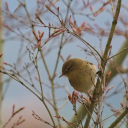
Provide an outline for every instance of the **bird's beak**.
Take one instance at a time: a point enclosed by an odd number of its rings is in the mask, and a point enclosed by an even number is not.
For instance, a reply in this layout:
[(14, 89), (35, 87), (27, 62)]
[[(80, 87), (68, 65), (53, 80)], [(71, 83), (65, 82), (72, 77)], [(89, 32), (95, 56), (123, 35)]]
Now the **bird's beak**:
[(63, 75), (62, 73), (59, 77), (59, 78), (63, 76)]

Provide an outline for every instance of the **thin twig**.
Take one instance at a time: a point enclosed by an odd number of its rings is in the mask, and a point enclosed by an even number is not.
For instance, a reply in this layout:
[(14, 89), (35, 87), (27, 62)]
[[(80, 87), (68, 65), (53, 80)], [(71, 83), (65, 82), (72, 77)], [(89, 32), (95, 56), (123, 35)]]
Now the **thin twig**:
[(118, 55), (128, 49), (128, 47), (126, 48), (123, 49), (123, 50), (112, 56), (107, 59), (108, 60)]
[(117, 111), (113, 114), (109, 116), (101, 121), (102, 122), (113, 116), (120, 111), (127, 107), (128, 104), (126, 105)]

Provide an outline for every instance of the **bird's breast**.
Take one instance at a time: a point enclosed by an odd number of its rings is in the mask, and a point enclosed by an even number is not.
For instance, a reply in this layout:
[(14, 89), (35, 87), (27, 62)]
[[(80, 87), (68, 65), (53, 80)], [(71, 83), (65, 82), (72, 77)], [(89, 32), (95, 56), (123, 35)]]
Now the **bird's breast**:
[(78, 70), (79, 71), (72, 72), (68, 78), (71, 85), (75, 90), (80, 92), (87, 93), (91, 88), (93, 86), (95, 82), (95, 76), (93, 72), (88, 71), (84, 71)]

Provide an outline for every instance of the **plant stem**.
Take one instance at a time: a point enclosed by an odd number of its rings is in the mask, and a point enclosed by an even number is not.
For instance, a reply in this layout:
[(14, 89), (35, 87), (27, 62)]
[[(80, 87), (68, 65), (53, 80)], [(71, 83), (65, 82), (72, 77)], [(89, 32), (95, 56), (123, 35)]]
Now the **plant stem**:
[[(55, 128), (55, 123), (51, 114), (51, 113), (44, 100), (43, 94), (42, 83), (41, 85), (41, 80), (38, 68), (39, 67), (36, 67), (38, 75), (40, 84), (41, 92), (42, 97), (42, 101), (46, 108), (50, 116), (54, 126)], [(24, 0), (24, 7), (30, 22), (32, 30), (35, 32), (34, 25), (32, 23), (31, 18), (26, 7), (26, 1)], [(45, 67), (48, 73), (50, 79), (51, 79), (50, 74), (48, 70), (47, 66), (44, 60), (43, 59), (45, 66)], [(39, 49), (37, 50), (41, 52), (39, 53), (43, 53), (41, 51), (41, 49)], [(36, 61), (36, 66), (37, 66), (37, 59)], [(42, 54), (40, 55), (42, 56), (44, 54)], [(42, 58), (43, 58), (44, 57), (42, 57)]]
[(12, 78), (13, 79), (20, 83), (29, 90), (37, 97), (42, 101), (46, 108), (50, 116), (53, 123), (54, 127), (56, 127), (55, 124), (54, 120), (53, 119), (52, 115), (49, 109), (44, 101), (44, 97), (42, 98), (41, 98), (33, 91), (28, 87), (21, 81), (20, 80), (19, 78), (14, 75), (11, 74), (4, 71), (0, 70), (0, 73), (6, 74)]
[(46, 63), (44, 57), (43, 53), (40, 48), (41, 59), (42, 58), (44, 65), (48, 75), (49, 79), (51, 79), (51, 76)]
[(114, 55), (108, 58), (108, 60), (120, 54), (126, 50), (128, 49), (128, 47), (126, 48), (125, 48), (121, 51)]
[[(51, 83), (52, 91), (53, 102), (54, 108), (56, 115), (59, 115), (58, 112), (55, 99), (54, 88), (54, 84), (52, 79), (51, 78), (50, 73), (48, 69), (47, 65), (44, 58), (43, 52), (42, 52), (40, 48), (40, 52), (44, 65), (49, 77)], [(59, 127), (61, 127), (60, 121), (61, 120), (57, 119), (58, 121)]]
[(126, 108), (122, 114), (120, 114), (120, 116), (107, 128), (114, 128), (125, 116), (128, 112), (128, 107), (126, 107)]
[(58, 64), (59, 60), (59, 57), (61, 52), (63, 39), (64, 34), (62, 34), (61, 41), (59, 49), (57, 58), (56, 63), (53, 74), (52, 79), (53, 81), (55, 76), (55, 75)]
[[(101, 82), (104, 82), (99, 80), (102, 80), (102, 75), (104, 75), (104, 72), (107, 61), (107, 56), (109, 51), (109, 47), (110, 47), (113, 36), (117, 22), (118, 17), (119, 15), (121, 4), (121, 0), (118, 0), (117, 7), (116, 6), (116, 11), (112, 24), (108, 40), (106, 46), (105, 51), (103, 56), (103, 60), (101, 62), (102, 70), (101, 68), (102, 71), (100, 72), (102, 72), (99, 76), (99, 78), (96, 85), (93, 95), (93, 99), (95, 100), (99, 97), (98, 94), (99, 96)], [(91, 117), (88, 113), (88, 115), (84, 126), (84, 128), (88, 128), (89, 126), (90, 121)], [(92, 115), (95, 106), (95, 102), (92, 102), (90, 106), (90, 109), (89, 110)]]
[[(54, 75), (56, 71), (58, 64), (59, 60), (59, 56), (61, 52), (63, 40), (64, 34), (63, 32), (61, 39), (60, 45), (59, 49), (56, 63), (55, 68), (54, 70), (52, 79), (54, 79)], [(67, 18), (69, 13), (70, 3), (71, 5), (71, 0), (68, 2), (68, 3), (66, 15), (64, 25), (66, 24)]]
[(103, 56), (104, 62), (102, 62), (103, 67), (105, 67), (105, 66), (107, 62), (107, 56), (109, 51), (109, 47), (110, 47), (113, 36), (117, 22), (117, 21), (119, 14), (121, 5), (121, 1), (123, 0), (118, 0), (117, 4), (116, 11), (112, 24), (109, 36), (106, 46), (105, 51)]
[[(83, 120), (87, 114), (88, 113), (84, 106), (85, 105), (81, 105), (77, 111), (79, 117), (80, 115), (81, 119), (82, 120)], [(77, 121), (76, 117), (77, 116), (73, 115), (69, 122), (74, 123)], [(70, 128), (69, 124), (68, 126), (67, 124), (66, 128)], [(77, 122), (79, 126), (80, 122), (80, 121)], [(86, 108), (89, 109), (89, 107)]]
[[(90, 114), (88, 114), (84, 127), (84, 128), (88, 128), (89, 126), (89, 125), (91, 118), (90, 113), (92, 115), (95, 105), (95, 101), (99, 96), (99, 93), (98, 93), (100, 89), (100, 87), (101, 81), (98, 79), (95, 89), (93, 95), (93, 99), (94, 101), (92, 101), (90, 106), (89, 109)], [(102, 74), (100, 74), (99, 76), (100, 78)]]

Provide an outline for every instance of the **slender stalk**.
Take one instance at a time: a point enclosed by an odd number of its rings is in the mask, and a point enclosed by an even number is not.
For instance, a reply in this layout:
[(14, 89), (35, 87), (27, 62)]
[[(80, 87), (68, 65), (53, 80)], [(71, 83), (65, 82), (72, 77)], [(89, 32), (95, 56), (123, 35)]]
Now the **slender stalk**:
[(121, 51), (114, 55), (108, 58), (108, 60), (118, 55), (126, 50), (128, 50), (128, 46), (127, 48), (125, 48)]
[[(41, 80), (39, 71), (37, 61), (37, 55), (36, 58), (36, 63), (35, 67), (37, 71), (39, 79), (40, 86), (42, 98), (43, 100), (43, 90)], [(39, 49), (38, 50), (39, 52)], [(38, 55), (38, 52), (37, 53)]]
[(33, 26), (32, 21), (27, 9), (26, 4), (26, 0), (24, 0), (24, 4), (23, 5), (27, 14), (27, 15), (29, 19), (29, 21), (31, 25), (32, 30), (35, 32), (34, 28), (34, 24)]
[[(81, 105), (77, 111), (78, 116), (82, 117), (81, 118), (81, 120), (83, 120), (87, 114), (88, 113), (85, 107), (83, 106), (85, 105)], [(78, 120), (77, 119), (75, 115), (73, 115), (69, 122), (74, 123)], [(68, 126), (67, 124), (66, 128), (70, 128), (69, 124)], [(80, 121), (77, 122), (79, 126), (80, 122)], [(89, 107), (86, 108), (89, 109)]]
[[(17, 75), (22, 78), (25, 82), (32, 86), (39, 95), (41, 95), (41, 94), (34, 85), (33, 87), (32, 84), (19, 74)], [(53, 104), (45, 97), (43, 95), (43, 99), (44, 99), (54, 108)]]
[[(76, 33), (74, 34), (73, 32), (69, 31), (67, 32), (73, 35), (83, 42), (92, 52), (93, 53), (93, 51), (89, 48), (92, 48), (97, 54), (100, 58), (102, 61), (102, 58), (99, 52), (92, 46), (86, 41), (77, 34)], [(95, 54), (92, 55), (96, 56), (95, 55)], [(96, 58), (95, 56), (96, 60), (98, 59)]]
[[(54, 85), (53, 81), (51, 81), (52, 91), (53, 103), (55, 108), (54, 108), (56, 115), (59, 115), (57, 107), (55, 98)], [(59, 127), (60, 128), (61, 128), (61, 126), (59, 118), (57, 118), (58, 123)]]
[(63, 39), (64, 34), (62, 34), (61, 41), (59, 49), (57, 58), (56, 63), (53, 74), (52, 79), (53, 81), (55, 76), (55, 75), (58, 64), (59, 60), (59, 57), (61, 52)]
[(43, 53), (40, 48), (41, 59), (42, 58), (45, 68), (49, 77), (50, 80), (51, 78), (51, 76), (46, 63), (44, 57)]
[(43, 90), (41, 80), (39, 71), (37, 63), (37, 57), (38, 53), (40, 50), (40, 48), (38, 48), (38, 51), (36, 57), (36, 63), (35, 67), (37, 71), (39, 79), (40, 87), (41, 89), (42, 101), (46, 108), (50, 116), (54, 126), (55, 128), (55, 123), (51, 114), (51, 113), (44, 100), (43, 94)]
[(119, 14), (121, 5), (121, 1), (123, 0), (118, 0), (117, 4), (116, 11), (112, 24), (109, 36), (106, 46), (105, 51), (103, 57), (104, 61), (102, 63), (103, 67), (105, 67), (107, 60), (107, 56), (109, 51), (109, 47), (110, 47), (113, 36), (117, 22), (117, 21)]
[(21, 81), (20, 80), (20, 79), (13, 74), (13, 75), (4, 71), (0, 70), (0, 74), (1, 73), (5, 74), (9, 76), (13, 79), (20, 83), (30, 91), (37, 97), (42, 101), (48, 112), (50, 116), (54, 126), (55, 128), (56, 126), (51, 113), (49, 109), (44, 101), (44, 97), (42, 98), (41, 98), (33, 91), (28, 87)]
[(120, 114), (120, 116), (107, 128), (113, 128), (125, 117), (128, 112), (128, 107), (126, 107), (126, 108), (122, 114)]
[[(48, 69), (47, 65), (44, 58), (42, 51), (40, 49), (40, 52), (44, 65), (49, 77), (51, 83), (52, 91), (52, 96), (54, 100), (53, 101), (54, 108), (56, 115), (59, 115), (58, 112), (55, 99), (54, 88), (54, 84), (52, 80), (51, 79), (50, 73)], [(57, 119), (58, 121), (59, 127), (61, 127), (61, 125), (59, 119)]]
[[(58, 53), (58, 55), (55, 67), (53, 74), (52, 79), (50, 79), (52, 88), (52, 91), (53, 103), (55, 107), (56, 116), (57, 115), (59, 115), (56, 103), (55, 97), (54, 84), (53, 82), (55, 75), (56, 70), (58, 65), (60, 52), (61, 52), (62, 46), (61, 47), (63, 40), (62, 42), (63, 38), (63, 35), (65, 34), (62, 34), (62, 36), (60, 46)], [(59, 128), (61, 128), (61, 124), (59, 119), (57, 118), (59, 126)]]
[[(51, 81), (50, 79), (52, 87), (52, 92), (53, 102), (55, 106), (56, 109), (57, 107), (56, 106), (55, 96), (54, 85), (53, 81), (54, 81), (55, 74), (58, 64), (59, 60), (59, 56), (61, 52), (63, 40), (64, 34), (64, 32), (61, 37), (61, 40), (59, 49), (57, 58), (56, 63), (53, 74)], [(65, 26), (66, 23), (69, 11), (71, 0), (69, 0), (68, 3), (66, 16), (64, 24)], [(61, 128), (60, 120), (58, 118), (59, 128)], [(57, 109), (55, 110), (57, 115), (59, 115), (58, 110)]]
[[(53, 124), (55, 128), (55, 123), (52, 116), (51, 113), (48, 107), (47, 106), (43, 98), (43, 89), (42, 89), (41, 78), (40, 77), (39, 71), (37, 66), (37, 59), (36, 59), (36, 69), (37, 69), (38, 77), (39, 77), (40, 87), (41, 88), (42, 101), (45, 106), (50, 116), (53, 123)], [(26, 1), (24, 0), (24, 7), (30, 22), (32, 30), (35, 32), (34, 25), (32, 24), (32, 21), (27, 9), (26, 7)], [(43, 60), (46, 69), (50, 79), (51, 79), (50, 74), (49, 72), (46, 64), (45, 61)], [(42, 57), (43, 56), (43, 54), (41, 54), (41, 56), (43, 59), (44, 57)], [(42, 51), (39, 48), (38, 51)], [(42, 53), (42, 52), (41, 52)], [(55, 106), (54, 107), (55, 107)]]
[[(89, 125), (91, 118), (90, 113), (92, 115), (95, 105), (95, 102), (98, 97), (99, 97), (99, 93), (98, 93), (100, 89), (100, 84), (101, 82), (99, 78), (98, 80), (93, 94), (93, 100), (95, 101), (92, 101), (90, 106), (89, 109), (90, 114), (88, 114), (84, 127), (84, 128), (88, 128), (89, 126)], [(102, 74), (100, 74), (99, 76), (100, 78)]]
[[(28, 87), (21, 81), (14, 75), (11, 74), (4, 71), (0, 70), (0, 74), (1, 73), (5, 74), (9, 76), (13, 79), (20, 83), (24, 86), (29, 90), (36, 96), (41, 100), (42, 100), (39, 96)], [(15, 77), (14, 78), (14, 76), (15, 76)]]
[[(54, 79), (54, 75), (56, 71), (58, 64), (59, 60), (59, 56), (61, 52), (63, 39), (64, 35), (64, 34), (63, 32), (61, 39), (61, 41), (58, 53), (56, 64), (54, 70), (52, 79)], [(64, 24), (65, 26), (69, 12), (70, 4), (71, 4), (71, 0), (68, 2), (68, 3), (66, 16)]]
[[(54, 89), (54, 84), (52, 79), (51, 78), (50, 73), (48, 69), (47, 65), (44, 58), (42, 51), (40, 49), (40, 52), (44, 65), (49, 77), (51, 83), (52, 91), (53, 102), (54, 108), (56, 115), (59, 115), (58, 110), (56, 104), (55, 96)], [(57, 118), (58, 124), (59, 124), (59, 128), (61, 128), (60, 120)]]

